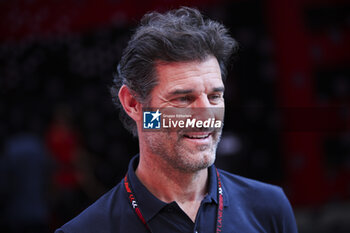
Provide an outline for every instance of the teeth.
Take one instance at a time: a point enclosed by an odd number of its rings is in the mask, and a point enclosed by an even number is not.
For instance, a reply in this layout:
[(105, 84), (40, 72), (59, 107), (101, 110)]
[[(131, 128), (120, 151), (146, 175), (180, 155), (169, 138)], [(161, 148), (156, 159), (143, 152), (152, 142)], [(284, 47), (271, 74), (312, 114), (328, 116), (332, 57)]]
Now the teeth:
[(203, 139), (208, 137), (210, 135), (205, 135), (191, 136), (185, 135), (189, 138), (194, 139)]

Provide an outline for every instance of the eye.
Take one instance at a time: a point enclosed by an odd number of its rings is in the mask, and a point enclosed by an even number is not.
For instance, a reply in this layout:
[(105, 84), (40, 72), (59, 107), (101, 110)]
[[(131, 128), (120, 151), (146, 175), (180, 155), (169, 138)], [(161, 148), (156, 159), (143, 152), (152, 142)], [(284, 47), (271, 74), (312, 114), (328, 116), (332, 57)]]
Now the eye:
[(191, 96), (183, 96), (176, 98), (177, 101), (184, 102), (189, 102), (193, 99), (192, 98)]
[(223, 99), (223, 95), (218, 93), (219, 94), (212, 94), (208, 96), (209, 101), (214, 102), (218, 102), (222, 100)]
[(217, 99), (221, 97), (220, 95), (216, 94), (214, 95), (210, 95), (209, 98), (212, 99)]
[(189, 101), (189, 97), (187, 96), (181, 96), (183, 97), (178, 97), (177, 100), (182, 102), (186, 102)]
[(191, 96), (185, 95), (187, 96), (182, 96), (174, 98), (172, 101), (174, 104), (180, 105), (184, 105), (189, 104), (193, 101), (194, 98)]

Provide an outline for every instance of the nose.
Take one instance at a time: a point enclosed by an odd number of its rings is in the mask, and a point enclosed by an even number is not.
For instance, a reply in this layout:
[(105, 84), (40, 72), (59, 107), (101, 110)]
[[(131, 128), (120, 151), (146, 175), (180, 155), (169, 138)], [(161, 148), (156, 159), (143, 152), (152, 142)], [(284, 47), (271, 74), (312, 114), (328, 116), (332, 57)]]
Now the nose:
[(207, 95), (203, 93), (204, 94), (202, 94), (196, 99), (192, 105), (193, 108), (207, 108), (211, 107), (211, 104), (210, 103)]
[(215, 117), (212, 110), (213, 110), (212, 107), (213, 107), (210, 102), (207, 95), (205, 94), (203, 94), (199, 96), (198, 97), (193, 103), (192, 106), (192, 115), (196, 118), (204, 121), (213, 117)]

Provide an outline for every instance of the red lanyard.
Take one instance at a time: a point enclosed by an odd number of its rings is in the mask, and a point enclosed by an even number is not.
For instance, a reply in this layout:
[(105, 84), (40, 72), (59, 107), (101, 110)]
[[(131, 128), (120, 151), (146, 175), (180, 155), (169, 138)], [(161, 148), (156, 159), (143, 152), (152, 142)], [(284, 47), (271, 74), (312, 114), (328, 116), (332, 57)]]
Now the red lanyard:
[[(218, 199), (217, 218), (216, 229), (216, 233), (222, 232), (222, 226), (223, 206), (223, 194), (221, 181), (219, 173), (217, 169), (216, 168), (218, 189), (217, 191)], [(145, 226), (150, 233), (151, 231), (146, 222), (141, 212), (137, 202), (135, 196), (132, 191), (127, 178), (127, 173), (124, 179), (124, 184), (126, 191), (128, 194), (129, 199), (131, 206), (141, 221)]]

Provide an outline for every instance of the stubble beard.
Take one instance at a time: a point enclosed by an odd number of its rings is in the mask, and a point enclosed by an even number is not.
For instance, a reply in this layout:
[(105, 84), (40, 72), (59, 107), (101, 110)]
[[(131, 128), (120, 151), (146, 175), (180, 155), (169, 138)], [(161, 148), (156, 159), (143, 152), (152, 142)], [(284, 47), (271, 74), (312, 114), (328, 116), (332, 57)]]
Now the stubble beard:
[[(211, 136), (212, 140), (211, 144), (207, 145), (197, 145), (193, 147), (189, 147), (184, 142), (185, 138), (178, 133), (173, 131), (152, 133), (153, 135), (149, 137), (145, 137), (146, 144), (152, 153), (159, 156), (170, 167), (183, 173), (193, 173), (209, 167), (214, 163), (216, 156), (216, 149), (221, 137), (221, 129), (213, 132)], [(166, 138), (171, 140), (163, 140)]]

